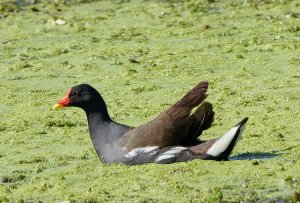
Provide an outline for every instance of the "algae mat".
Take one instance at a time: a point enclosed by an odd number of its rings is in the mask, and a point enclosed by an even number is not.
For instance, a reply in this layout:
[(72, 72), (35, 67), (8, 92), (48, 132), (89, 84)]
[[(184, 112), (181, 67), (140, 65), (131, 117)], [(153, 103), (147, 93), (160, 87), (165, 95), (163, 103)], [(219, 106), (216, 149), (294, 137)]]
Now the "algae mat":
[[(300, 79), (300, 4), (296, 1), (280, 0), (217, 1), (207, 0), (171, 1), (53, 1), (6, 1), (0, 2), (0, 76), (1, 80), (0, 125), (0, 202), (92, 202), (117, 201), (155, 202), (269, 201), (274, 200), (299, 201), (300, 183), (300, 138), (299, 131), (300, 97), (299, 91)], [(131, 167), (120, 165), (103, 165), (98, 159), (90, 141), (84, 112), (78, 109), (70, 108), (57, 112), (51, 111), (52, 105), (63, 96), (69, 87), (81, 83), (88, 83), (99, 89), (107, 103), (112, 119), (135, 127), (151, 119), (178, 99), (195, 84), (204, 78), (210, 82), (209, 99), (214, 105), (216, 117), (214, 125), (202, 135), (203, 140), (219, 136), (247, 115), (250, 119), (242, 140), (238, 144), (229, 162), (197, 161), (167, 165), (151, 164)]]

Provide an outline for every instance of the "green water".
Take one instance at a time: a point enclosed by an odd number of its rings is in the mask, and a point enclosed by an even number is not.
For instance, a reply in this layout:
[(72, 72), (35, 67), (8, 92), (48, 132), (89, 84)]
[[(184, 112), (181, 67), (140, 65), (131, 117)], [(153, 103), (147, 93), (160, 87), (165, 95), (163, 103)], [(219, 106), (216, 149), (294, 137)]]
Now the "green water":
[[(0, 5), (0, 115), (0, 202), (56, 202), (67, 200), (74, 202), (130, 201), (143, 202), (202, 202), (259, 200), (264, 201), (271, 199), (299, 200), (300, 184), (300, 137), (299, 132), (300, 96), (299, 91), (300, 79), (300, 4), (296, 1), (281, 0), (247, 1), (213, 1), (205, 0), (173, 1), (85, 1), (50, 1), (17, 6), (13, 1), (4, 0)], [(250, 118), (243, 138), (238, 144), (232, 155), (233, 161), (225, 162), (204, 161), (198, 160), (187, 163), (164, 165), (151, 164), (131, 167), (120, 165), (103, 165), (98, 159), (89, 137), (85, 116), (82, 110), (71, 108), (56, 112), (51, 111), (51, 107), (62, 97), (71, 86), (81, 83), (89, 83), (100, 91), (108, 105), (109, 112), (114, 120), (133, 126), (146, 122), (161, 112), (183, 95), (199, 81), (205, 79), (210, 82), (208, 100), (213, 103), (216, 114), (215, 124), (202, 135), (203, 140), (220, 136), (246, 115)], [(64, 20), (66, 24), (58, 25), (56, 19)]]

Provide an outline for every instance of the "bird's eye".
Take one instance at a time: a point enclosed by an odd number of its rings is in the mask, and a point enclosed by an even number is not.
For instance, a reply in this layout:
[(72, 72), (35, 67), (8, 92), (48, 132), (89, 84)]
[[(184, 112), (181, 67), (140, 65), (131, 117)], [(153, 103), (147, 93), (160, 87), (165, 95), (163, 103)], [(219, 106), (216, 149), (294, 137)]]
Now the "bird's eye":
[(81, 96), (81, 94), (77, 89), (75, 92), (76, 97), (77, 96)]

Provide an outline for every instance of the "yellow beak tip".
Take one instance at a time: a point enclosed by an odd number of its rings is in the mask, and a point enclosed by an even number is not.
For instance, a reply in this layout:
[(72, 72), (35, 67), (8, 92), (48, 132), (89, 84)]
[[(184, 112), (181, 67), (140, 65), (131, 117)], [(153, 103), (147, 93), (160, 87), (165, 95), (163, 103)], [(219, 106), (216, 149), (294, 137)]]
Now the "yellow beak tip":
[(58, 103), (54, 105), (52, 109), (53, 110), (57, 110), (62, 108), (64, 107), (60, 104)]

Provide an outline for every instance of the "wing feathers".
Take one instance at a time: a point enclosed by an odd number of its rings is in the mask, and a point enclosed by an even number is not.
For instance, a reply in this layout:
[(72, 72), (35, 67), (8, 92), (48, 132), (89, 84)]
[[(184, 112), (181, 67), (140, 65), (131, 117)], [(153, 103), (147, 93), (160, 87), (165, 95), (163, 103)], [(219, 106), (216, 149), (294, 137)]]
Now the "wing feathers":
[(206, 94), (205, 94), (208, 88), (208, 81), (202, 81), (199, 83), (191, 90), (180, 100), (177, 103), (176, 102), (174, 106), (178, 107), (191, 109), (199, 105), (207, 96)]
[(180, 121), (186, 121), (185, 119), (189, 117), (192, 110), (192, 109), (196, 107), (207, 98), (208, 95), (206, 94), (208, 87), (208, 81), (201, 81), (200, 83), (196, 85), (193, 89), (186, 94), (183, 98), (173, 105), (167, 110), (163, 113), (167, 114), (175, 120)]
[[(124, 134), (124, 135), (120, 141), (121, 146), (125, 149), (130, 150), (139, 147), (151, 146), (153, 145), (163, 147), (175, 145), (180, 143), (188, 134), (187, 134), (191, 125), (191, 121), (189, 119), (192, 109), (200, 104), (207, 97), (206, 93), (208, 88), (208, 81), (203, 81), (198, 84), (190, 91), (179, 101), (151, 121), (132, 130)], [(199, 118), (201, 113), (200, 111), (199, 111)], [(202, 121), (205, 122), (205, 119)]]
[(188, 132), (186, 137), (182, 140), (180, 144), (187, 146), (191, 146), (199, 143), (194, 141), (203, 133), (201, 132), (209, 128), (212, 124), (214, 120), (214, 113), (213, 108), (211, 103), (207, 102), (203, 102), (198, 108), (190, 117), (189, 119), (191, 124)]

